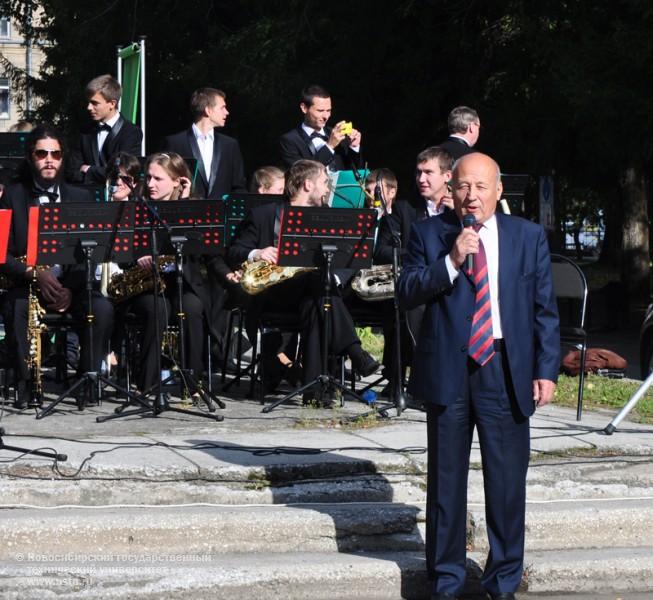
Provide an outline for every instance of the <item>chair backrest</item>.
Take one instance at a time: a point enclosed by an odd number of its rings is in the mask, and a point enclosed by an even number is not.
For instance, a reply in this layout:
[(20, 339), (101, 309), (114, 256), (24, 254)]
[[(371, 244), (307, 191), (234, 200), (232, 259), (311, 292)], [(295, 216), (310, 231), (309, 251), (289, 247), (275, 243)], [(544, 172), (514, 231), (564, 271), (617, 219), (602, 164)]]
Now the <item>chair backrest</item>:
[(582, 271), (574, 261), (562, 255), (552, 254), (551, 261), (553, 282), (562, 324), (568, 324), (578, 327), (584, 328), (588, 292), (586, 279)]

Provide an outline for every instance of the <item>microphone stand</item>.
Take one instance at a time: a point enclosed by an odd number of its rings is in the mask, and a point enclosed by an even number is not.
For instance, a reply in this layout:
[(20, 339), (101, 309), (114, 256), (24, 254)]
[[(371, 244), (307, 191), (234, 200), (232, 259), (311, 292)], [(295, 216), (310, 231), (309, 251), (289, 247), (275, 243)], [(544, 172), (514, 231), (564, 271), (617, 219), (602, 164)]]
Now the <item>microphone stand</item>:
[[(128, 185), (135, 200), (141, 204), (150, 215), (152, 268), (153, 286), (153, 301), (154, 309), (156, 365), (158, 380), (151, 389), (139, 397), (133, 398), (142, 407), (127, 411), (123, 410), (132, 403), (132, 398), (116, 409), (114, 414), (98, 417), (95, 421), (100, 422), (133, 415), (144, 414), (149, 416), (156, 417), (163, 412), (169, 411), (208, 418), (218, 421), (224, 420), (221, 415), (188, 410), (170, 406), (168, 401), (162, 390), (161, 371), (161, 339), (158, 300), (160, 285), (158, 266), (158, 248), (156, 235), (157, 227), (163, 227), (172, 238), (171, 229), (165, 221), (161, 219), (155, 207), (142, 194), (135, 194), (135, 186), (126, 178), (122, 180)], [(152, 389), (156, 393), (151, 405), (144, 399)]]
[(377, 196), (381, 203), (391, 235), (393, 251), (393, 275), (394, 291), (393, 300), (394, 322), (394, 340), (395, 346), (394, 358), (396, 371), (392, 383), (391, 398), (393, 402), (390, 406), (381, 406), (376, 410), (385, 417), (385, 411), (391, 407), (395, 408), (399, 417), (406, 408), (406, 399), (404, 391), (401, 345), (401, 317), (397, 293), (399, 273), (399, 255), (401, 243), (401, 238), (390, 216), (387, 203), (382, 188), (382, 180), (379, 176), (376, 183), (375, 194), (375, 201)]

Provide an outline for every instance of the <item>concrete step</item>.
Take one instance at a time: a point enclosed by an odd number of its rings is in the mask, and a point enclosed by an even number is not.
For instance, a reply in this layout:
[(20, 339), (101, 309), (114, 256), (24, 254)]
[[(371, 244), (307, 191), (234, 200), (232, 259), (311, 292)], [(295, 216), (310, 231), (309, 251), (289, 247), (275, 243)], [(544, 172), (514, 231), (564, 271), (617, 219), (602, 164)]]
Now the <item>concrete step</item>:
[[(627, 547), (648, 546), (653, 540), (653, 498), (649, 499), (598, 499), (569, 501), (535, 502), (527, 504), (526, 523), (526, 549), (530, 551), (561, 549)], [(471, 531), (474, 550), (487, 551), (488, 547), (485, 514), (476, 507), (472, 507), (470, 520), (472, 524)]]
[(423, 550), (422, 512), (418, 507), (391, 503), (362, 504), (354, 503), (346, 505), (321, 504), (288, 506), (211, 507), (207, 506), (102, 508), (93, 509), (27, 510), (0, 511), (0, 524), (0, 560), (12, 560), (14, 556), (53, 555), (96, 550), (103, 554), (153, 554), (165, 548), (167, 553), (220, 555), (231, 553), (266, 553), (272, 548), (278, 553), (299, 552), (333, 552)]
[[(424, 504), (376, 503), (323, 503), (288, 505), (202, 506), (143, 506), (4, 510), (0, 511), (0, 534), (4, 543), (0, 546), (0, 560), (9, 560), (16, 554), (61, 554), (96, 548), (110, 554), (137, 553), (155, 553), (164, 547), (175, 553), (207, 553), (213, 555), (233, 553), (264, 553), (273, 548), (279, 553), (295, 552), (422, 551), (424, 543)], [(620, 500), (610, 501), (561, 502), (528, 504), (526, 524), (526, 551), (565, 550), (583, 548), (646, 547), (653, 538), (653, 500)], [(474, 506), (470, 512), (468, 535), (470, 550), (486, 552), (488, 547), (485, 517), (482, 507)]]
[[(418, 600), (428, 598), (423, 554), (410, 552), (373, 554), (300, 552), (291, 554), (231, 555), (215, 557), (210, 555), (117, 557), (110, 561), (91, 561), (89, 555), (54, 557), (48, 561), (0, 561), (3, 600), (35, 600), (85, 598), (148, 600), (164, 598), (172, 600), (254, 598), (294, 600), (395, 600), (402, 598)], [(527, 568), (522, 586), (526, 593), (522, 597), (570, 593), (599, 598), (611, 593), (625, 599), (653, 592), (653, 548), (615, 548), (605, 550), (565, 551), (527, 553)], [(482, 559), (477, 553), (469, 556), (466, 597), (480, 597), (479, 577)]]
[[(198, 468), (184, 461), (179, 465), (149, 463), (128, 468), (121, 463), (90, 467), (70, 479), (54, 474), (49, 462), (0, 464), (0, 497), (3, 505), (32, 505), (39, 506), (124, 504), (171, 504), (201, 502), (224, 504), (263, 504), (317, 502), (397, 502), (410, 504), (425, 502), (426, 476), (422, 464), (387, 462), (352, 458), (332, 460), (322, 459), (314, 463), (292, 464), (292, 459), (279, 457), (276, 463), (267, 465), (217, 465), (221, 468)], [(535, 501), (579, 499), (653, 497), (653, 471), (650, 467), (650, 457), (614, 457), (587, 461), (563, 457), (554, 461), (535, 461), (529, 471), (527, 487), (528, 500)], [(470, 503), (484, 502), (482, 474), (479, 468), (470, 470), (468, 496)]]

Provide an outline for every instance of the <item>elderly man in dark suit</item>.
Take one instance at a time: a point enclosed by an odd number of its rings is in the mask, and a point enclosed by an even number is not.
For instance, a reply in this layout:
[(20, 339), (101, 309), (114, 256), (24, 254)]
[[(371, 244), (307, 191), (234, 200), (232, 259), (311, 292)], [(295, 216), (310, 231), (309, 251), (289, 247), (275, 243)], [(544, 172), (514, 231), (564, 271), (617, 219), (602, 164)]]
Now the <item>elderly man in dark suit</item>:
[(473, 148), (478, 140), (480, 132), (480, 119), (476, 110), (465, 106), (459, 106), (452, 109), (448, 116), (448, 125), (449, 137), (438, 145), (444, 149), (456, 160), (465, 155), (474, 151)]
[(304, 116), (303, 122), (297, 127), (282, 135), (280, 139), (281, 160), (289, 168), (299, 159), (309, 159), (319, 162), (332, 171), (359, 168), (363, 165), (361, 150), (361, 133), (353, 127), (349, 132), (346, 121), (340, 121), (333, 127), (328, 127), (327, 122), (331, 116), (332, 104), (329, 92), (319, 85), (310, 85), (301, 92), (300, 109)]
[(190, 102), (193, 124), (187, 129), (165, 138), (164, 151), (172, 151), (185, 158), (195, 158), (197, 162), (197, 173), (194, 179), (194, 195), (201, 198), (221, 199), (224, 194), (247, 191), (243, 160), (239, 144), (236, 139), (218, 132), (218, 129), (224, 127), (229, 112), (226, 105), (226, 96), (223, 91), (213, 88), (201, 88), (193, 92)]
[(93, 124), (82, 132), (66, 169), (66, 179), (73, 183), (105, 185), (108, 162), (110, 158), (120, 152), (137, 156), (141, 155), (141, 144), (143, 137), (141, 129), (124, 118), (117, 109), (122, 91), (120, 83), (113, 77), (107, 74), (95, 78), (86, 85), (87, 109)]
[(488, 156), (476, 152), (462, 157), (454, 166), (452, 184), (455, 210), (414, 224), (398, 288), (401, 302), (406, 306), (427, 305), (417, 347), (411, 379), (412, 393), (427, 406), (428, 456), (427, 523), (426, 555), (432, 600), (454, 599), (462, 590), (465, 582), (466, 516), (467, 473), (474, 428), (478, 429), (482, 458), (490, 550), (481, 582), (493, 600), (513, 600), (523, 573), (526, 474), (529, 460), (529, 418), (536, 408), (552, 401), (559, 365), (559, 326), (546, 237), (543, 227), (522, 219), (495, 213), (502, 190), (498, 165)]
[[(68, 312), (81, 319), (86, 313), (87, 304), (84, 269), (77, 266), (57, 265), (35, 271), (17, 258), (26, 255), (28, 240), (28, 216), (30, 207), (52, 202), (94, 201), (90, 192), (66, 185), (60, 178), (64, 155), (60, 136), (55, 130), (47, 126), (39, 126), (31, 132), (26, 148), (29, 172), (25, 173), (21, 181), (7, 187), (0, 201), (0, 208), (12, 209), (12, 219), (8, 244), (6, 264), (0, 265), (0, 272), (4, 273), (13, 285), (6, 293), (2, 310), (9, 341), (15, 348), (16, 387), (18, 396), (15, 406), (21, 410), (34, 400), (29, 392), (30, 376), (26, 362), (29, 352), (27, 325), (29, 282), (34, 276), (38, 285), (40, 304), (49, 311), (62, 313)], [(99, 371), (112, 327), (113, 317), (113, 308), (110, 302), (97, 291), (93, 295), (93, 365), (90, 360), (90, 342), (86, 327), (83, 333), (79, 367), (84, 371)]]

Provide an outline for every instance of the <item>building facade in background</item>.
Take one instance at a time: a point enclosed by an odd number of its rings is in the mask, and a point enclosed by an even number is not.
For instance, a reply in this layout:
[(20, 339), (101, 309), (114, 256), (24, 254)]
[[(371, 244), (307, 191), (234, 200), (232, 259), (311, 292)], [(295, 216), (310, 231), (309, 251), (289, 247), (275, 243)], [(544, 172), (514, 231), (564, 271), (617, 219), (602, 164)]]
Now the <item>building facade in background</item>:
[(8, 62), (16, 68), (32, 76), (37, 75), (45, 57), (39, 44), (26, 44), (26, 41), (16, 25), (11, 19), (0, 16), (0, 60), (0, 102), (0, 132), (6, 132), (17, 122), (23, 118), (24, 112), (33, 107), (27, 105), (34, 102), (29, 90), (15, 89), (8, 71), (6, 63)]

